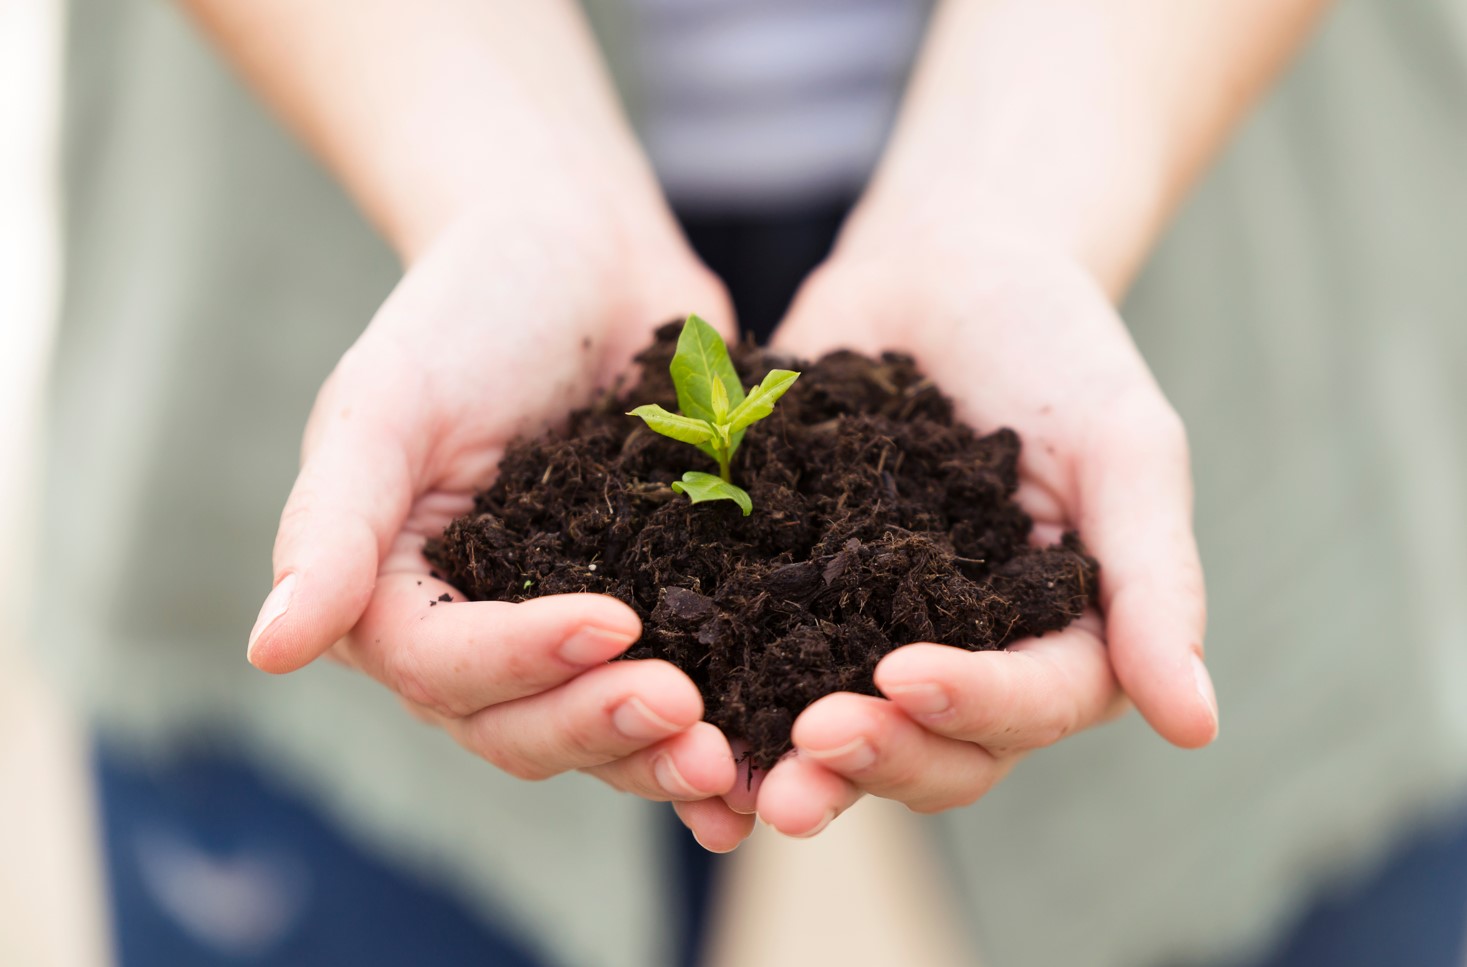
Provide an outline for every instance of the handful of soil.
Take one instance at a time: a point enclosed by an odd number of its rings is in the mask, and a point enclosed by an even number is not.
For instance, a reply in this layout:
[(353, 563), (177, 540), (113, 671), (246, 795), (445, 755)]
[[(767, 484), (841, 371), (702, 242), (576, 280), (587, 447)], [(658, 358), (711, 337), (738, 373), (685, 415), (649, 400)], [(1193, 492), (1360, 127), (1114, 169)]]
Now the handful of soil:
[(566, 429), (510, 445), (493, 484), (424, 551), (443, 576), (472, 599), (516, 601), (557, 593), (590, 592), (611, 595), (629, 604), (644, 621), (645, 635), (624, 657), (666, 659), (688, 673), (703, 694), (706, 718), (732, 739), (746, 739), (753, 768), (767, 769), (790, 748), (791, 723), (813, 701), (836, 690), (876, 695), (872, 674), (880, 658), (904, 644), (929, 641), (982, 651), (1065, 627), (1094, 599), (1098, 566), (1072, 533), (1047, 549), (1028, 545), (1032, 522), (1013, 500), (1021, 441), (1007, 428), (982, 437), (954, 419), (952, 404), (904, 355), (885, 353), (878, 360), (844, 350), (803, 365), (745, 344), (731, 354), (745, 386), (778, 366), (803, 372), (771, 416), (749, 429), (734, 461), (734, 480), (751, 494), (755, 511), (747, 518), (729, 501), (694, 505), (669, 487), (690, 465), (691, 448), (652, 432), (624, 411), (643, 402), (677, 406), (669, 368), (680, 325), (664, 325), (637, 359), (642, 368), (638, 383), (571, 414)]

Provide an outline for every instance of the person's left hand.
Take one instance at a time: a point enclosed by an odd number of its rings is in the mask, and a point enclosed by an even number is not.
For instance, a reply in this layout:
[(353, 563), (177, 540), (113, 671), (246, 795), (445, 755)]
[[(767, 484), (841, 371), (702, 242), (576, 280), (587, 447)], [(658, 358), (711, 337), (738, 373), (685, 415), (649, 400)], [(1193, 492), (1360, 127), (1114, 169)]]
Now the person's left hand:
[(751, 810), (786, 835), (813, 836), (865, 793), (897, 800), (922, 813), (972, 804), (1003, 778), (1023, 754), (1114, 717), (1126, 707), (1127, 694), (1159, 734), (1183, 748), (1208, 744), (1218, 730), (1215, 697), (1201, 657), (1205, 606), (1201, 571), (1191, 529), (1191, 484), (1183, 425), (1161, 394), (1110, 302), (1085, 271), (1068, 258), (996, 244), (945, 251), (893, 244), (875, 250), (846, 245), (806, 283), (775, 340), (778, 348), (810, 359), (836, 348), (906, 350), (956, 403), (958, 416), (983, 431), (1010, 426), (1023, 438), (1018, 499), (1035, 521), (1034, 541), (1049, 544), (1073, 527), (1101, 563), (1101, 615), (1091, 611), (1062, 631), (1023, 641), (1004, 651), (971, 652), (935, 642), (902, 646), (878, 664), (874, 680), (884, 698), (841, 693), (821, 698), (798, 717), (793, 728), (794, 751), (746, 789), (742, 780), (725, 799), (678, 805), (679, 814), (706, 830), (717, 825), (733, 837), (752, 828)]
[(724, 735), (702, 719), (703, 704), (694, 681), (669, 663), (655, 660), (615, 661), (641, 634), (641, 621), (629, 605), (603, 594), (546, 595), (521, 603), (470, 600), (435, 574), (422, 552), (426, 541), (474, 506), (474, 493), (490, 479), (513, 438), (557, 421), (623, 372), (658, 322), (697, 307), (730, 331), (733, 319), (721, 286), (655, 209), (626, 209), (594, 191), (574, 193), (564, 178), (553, 192), (497, 193), (492, 204), (467, 208), (412, 260), (400, 284), (323, 385), (306, 428), (300, 473), (282, 514), (274, 552), (274, 582), (249, 641), (249, 661), (268, 673), (289, 673), (326, 654), (380, 681), (412, 712), (500, 770), (531, 781), (578, 769), (620, 790), (658, 801), (721, 795), (736, 781), (735, 761)]

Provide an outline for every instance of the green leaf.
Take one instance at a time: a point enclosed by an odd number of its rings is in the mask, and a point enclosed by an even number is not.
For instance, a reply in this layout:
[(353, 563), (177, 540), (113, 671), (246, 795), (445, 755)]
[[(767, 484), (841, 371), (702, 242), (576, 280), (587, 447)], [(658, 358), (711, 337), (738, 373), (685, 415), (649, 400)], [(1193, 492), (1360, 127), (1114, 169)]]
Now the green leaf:
[(679, 337), (677, 349), (669, 368), (676, 390), (679, 409), (685, 416), (710, 422), (716, 422), (713, 383), (720, 383), (727, 397), (728, 405), (736, 406), (744, 400), (745, 395), (722, 338), (714, 328), (694, 313), (689, 316)]
[(714, 380), (711, 385), (712, 394), (711, 405), (714, 426), (726, 423), (730, 407), (730, 400), (723, 383), (719, 380)]
[(750, 516), (752, 509), (752, 501), (747, 492), (715, 475), (696, 471), (690, 471), (683, 474), (681, 482), (674, 482), (671, 486), (674, 491), (686, 494), (693, 504), (709, 501), (726, 499), (734, 501), (741, 509), (744, 516)]
[(698, 445), (707, 443), (715, 438), (715, 429), (705, 421), (671, 413), (659, 405), (648, 404), (639, 406), (626, 414), (642, 418), (651, 429), (658, 433), (686, 443)]
[(771, 414), (775, 404), (793, 384), (800, 374), (793, 371), (776, 369), (770, 371), (761, 382), (749, 391), (749, 395), (727, 415), (728, 430), (740, 431)]

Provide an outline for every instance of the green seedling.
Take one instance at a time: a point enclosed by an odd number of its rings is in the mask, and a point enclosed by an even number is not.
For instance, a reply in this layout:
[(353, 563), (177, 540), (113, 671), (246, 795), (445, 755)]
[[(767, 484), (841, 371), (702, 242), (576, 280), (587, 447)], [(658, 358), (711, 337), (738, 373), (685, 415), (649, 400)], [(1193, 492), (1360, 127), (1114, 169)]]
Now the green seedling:
[(747, 517), (753, 509), (748, 493), (731, 482), (730, 465), (748, 427), (771, 414), (775, 404), (799, 376), (797, 372), (774, 369), (745, 394), (725, 344), (716, 330), (696, 315), (689, 316), (679, 337), (677, 349), (669, 367), (677, 395), (679, 413), (673, 413), (656, 404), (641, 405), (627, 414), (641, 418), (655, 432), (694, 446), (718, 463), (718, 475), (697, 471), (684, 472), (681, 481), (671, 484), (674, 491), (687, 495), (692, 503), (725, 499), (734, 501)]

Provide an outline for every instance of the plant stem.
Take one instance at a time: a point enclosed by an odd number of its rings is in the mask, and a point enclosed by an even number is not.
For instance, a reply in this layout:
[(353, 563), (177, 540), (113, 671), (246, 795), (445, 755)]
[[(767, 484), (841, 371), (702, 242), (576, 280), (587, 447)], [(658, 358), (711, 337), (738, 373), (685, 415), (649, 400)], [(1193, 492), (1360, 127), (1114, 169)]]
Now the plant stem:
[(725, 482), (731, 482), (730, 471), (730, 467), (731, 457), (726, 448), (716, 448), (720, 477)]

